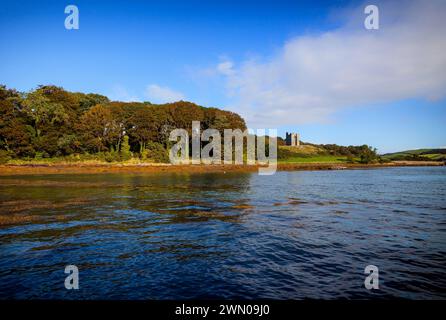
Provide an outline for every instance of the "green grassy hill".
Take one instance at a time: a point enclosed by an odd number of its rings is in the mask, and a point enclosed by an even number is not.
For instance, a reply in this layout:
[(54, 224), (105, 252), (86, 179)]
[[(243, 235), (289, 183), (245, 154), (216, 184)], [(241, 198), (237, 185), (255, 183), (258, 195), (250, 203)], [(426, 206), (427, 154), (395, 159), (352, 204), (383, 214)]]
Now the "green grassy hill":
[(394, 161), (410, 160), (421, 161), (446, 161), (446, 148), (437, 149), (422, 149), (410, 150), (392, 153), (389, 153), (382, 155), (382, 158)]
[(321, 162), (340, 163), (347, 161), (347, 157), (340, 155), (334, 155), (328, 154), (327, 150), (322, 147), (308, 144), (309, 145), (301, 145), (297, 147), (287, 146), (279, 146), (279, 163), (317, 163)]

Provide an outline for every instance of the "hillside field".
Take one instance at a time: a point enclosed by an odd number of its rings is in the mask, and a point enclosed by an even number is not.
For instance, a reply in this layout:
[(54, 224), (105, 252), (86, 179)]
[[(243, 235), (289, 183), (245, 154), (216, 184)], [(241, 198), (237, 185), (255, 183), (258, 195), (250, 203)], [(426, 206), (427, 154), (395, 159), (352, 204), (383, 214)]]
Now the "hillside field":
[(390, 153), (382, 155), (382, 158), (393, 161), (407, 160), (430, 161), (446, 161), (446, 149), (442, 149), (421, 149), (402, 151), (403, 152)]

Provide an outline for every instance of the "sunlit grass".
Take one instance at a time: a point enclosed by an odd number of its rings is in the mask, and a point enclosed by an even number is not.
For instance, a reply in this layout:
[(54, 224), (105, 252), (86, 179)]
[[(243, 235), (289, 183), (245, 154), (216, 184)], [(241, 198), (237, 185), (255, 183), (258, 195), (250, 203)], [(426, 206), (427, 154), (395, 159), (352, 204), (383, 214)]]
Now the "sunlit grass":
[(287, 158), (288, 159), (281, 159), (277, 162), (282, 163), (317, 163), (321, 162), (330, 163), (346, 163), (347, 161), (347, 157), (345, 156), (322, 155), (312, 155), (310, 156), (304, 156), (299, 157), (299, 156)]

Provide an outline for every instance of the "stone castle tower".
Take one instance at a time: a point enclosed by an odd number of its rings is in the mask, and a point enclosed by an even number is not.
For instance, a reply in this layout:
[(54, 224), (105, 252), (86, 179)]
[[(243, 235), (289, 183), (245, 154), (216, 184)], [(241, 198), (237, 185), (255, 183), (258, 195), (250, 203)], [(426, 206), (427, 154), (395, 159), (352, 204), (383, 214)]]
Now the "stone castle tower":
[(285, 138), (286, 145), (291, 146), (299, 146), (300, 144), (300, 137), (298, 133), (290, 133), (286, 132), (286, 140)]

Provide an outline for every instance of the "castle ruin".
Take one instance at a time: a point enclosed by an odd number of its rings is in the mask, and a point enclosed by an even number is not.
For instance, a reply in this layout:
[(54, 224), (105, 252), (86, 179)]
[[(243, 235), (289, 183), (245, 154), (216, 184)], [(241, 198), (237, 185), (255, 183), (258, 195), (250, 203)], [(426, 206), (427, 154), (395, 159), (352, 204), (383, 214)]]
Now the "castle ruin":
[(299, 146), (300, 144), (300, 137), (298, 133), (290, 133), (286, 132), (286, 137), (285, 141), (287, 146)]

